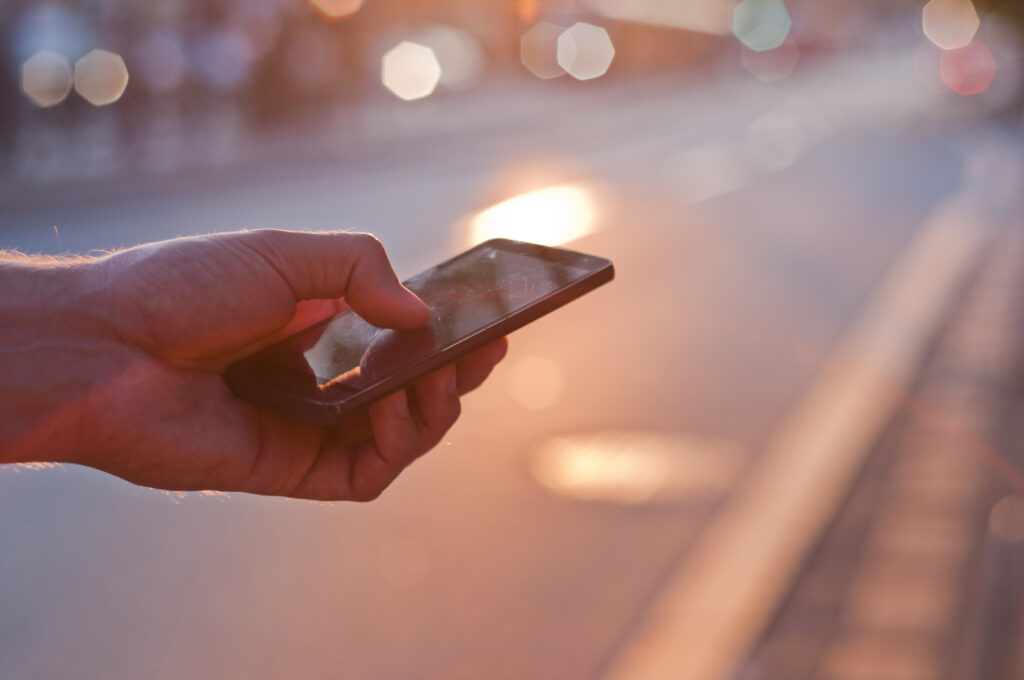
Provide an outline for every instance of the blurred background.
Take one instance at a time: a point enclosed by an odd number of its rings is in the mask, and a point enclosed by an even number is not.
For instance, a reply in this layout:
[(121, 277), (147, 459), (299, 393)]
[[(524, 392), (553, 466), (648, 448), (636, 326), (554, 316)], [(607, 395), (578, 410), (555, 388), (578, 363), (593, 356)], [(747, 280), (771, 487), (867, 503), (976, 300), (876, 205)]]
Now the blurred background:
[(317, 504), (235, 494), (167, 494), (74, 466), (0, 467), (0, 675), (4, 678), (558, 678), (839, 679), (1024, 678), (1024, 69), (1024, 4), (957, 0), (492, 0), (155, 0), (5, 1), (0, 8), (0, 248), (40, 254), (85, 253), (175, 236), (245, 228), (354, 228), (378, 234), (403, 278), (492, 235), (562, 245), (613, 259), (617, 281), (512, 335), (510, 355), (485, 386), (465, 399), (463, 417), (442, 444), (371, 505)]

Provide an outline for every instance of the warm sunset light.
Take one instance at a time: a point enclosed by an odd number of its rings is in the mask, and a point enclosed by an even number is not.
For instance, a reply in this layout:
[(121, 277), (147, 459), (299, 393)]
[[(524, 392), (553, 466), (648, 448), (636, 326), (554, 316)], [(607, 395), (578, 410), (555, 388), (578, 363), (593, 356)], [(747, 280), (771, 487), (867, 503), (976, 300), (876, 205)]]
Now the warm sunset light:
[(551, 493), (579, 500), (600, 501), (623, 504), (688, 500), (692, 501), (707, 500), (727, 490), (741, 467), (742, 448), (720, 440), (687, 437), (656, 432), (610, 430), (551, 437), (542, 443), (534, 456), (531, 471), (537, 482)]
[(592, 231), (595, 214), (595, 209), (589, 191), (577, 184), (565, 184), (526, 193), (499, 203), (479, 213), (472, 221), (472, 239), (474, 243), (497, 237), (509, 238), (547, 245), (557, 245), (580, 237)]
[(519, 405), (528, 410), (543, 410), (557, 405), (565, 389), (565, 370), (555, 361), (541, 356), (526, 356), (514, 363), (509, 370), (506, 389), (510, 397)]
[(111, 104), (120, 99), (126, 88), (129, 80), (128, 70), (122, 57), (109, 51), (94, 49), (76, 62), (74, 72), (74, 87), (77, 93), (94, 106), (103, 106)]
[(51, 52), (42, 51), (35, 54), (23, 63), (21, 69), (21, 90), (34, 105), (44, 108), (54, 106), (64, 100), (71, 90), (73, 81), (70, 62), (64, 56)]

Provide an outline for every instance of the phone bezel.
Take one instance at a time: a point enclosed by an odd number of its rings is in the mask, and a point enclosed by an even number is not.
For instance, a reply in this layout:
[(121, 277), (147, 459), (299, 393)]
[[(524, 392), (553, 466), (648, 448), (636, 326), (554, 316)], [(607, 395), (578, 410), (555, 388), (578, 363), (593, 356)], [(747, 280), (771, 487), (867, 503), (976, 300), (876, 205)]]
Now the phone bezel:
[[(310, 330), (306, 329), (231, 365), (225, 370), (225, 377), (234, 394), (258, 404), (272, 406), (314, 422), (331, 424), (389, 394), (406, 387), (427, 374), (543, 316), (614, 278), (614, 267), (610, 260), (570, 250), (505, 239), (490, 239), (458, 255), (445, 262), (472, 255), (477, 249), (491, 248), (589, 270), (588, 274), (545, 295), (521, 308), (498, 318), (494, 322), (370, 385), (352, 392), (333, 387), (323, 390), (309, 383), (309, 374), (300, 374), (265, 358), (281, 345)], [(315, 328), (330, 323), (329, 319), (311, 327)]]

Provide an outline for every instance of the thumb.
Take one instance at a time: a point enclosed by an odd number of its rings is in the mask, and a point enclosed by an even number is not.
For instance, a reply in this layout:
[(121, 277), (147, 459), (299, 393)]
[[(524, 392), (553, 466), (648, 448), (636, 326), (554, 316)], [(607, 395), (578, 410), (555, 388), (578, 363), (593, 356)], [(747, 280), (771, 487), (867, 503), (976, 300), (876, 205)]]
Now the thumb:
[(246, 244), (272, 266), (292, 290), (295, 300), (343, 298), (357, 314), (375, 326), (399, 329), (414, 329), (426, 325), (430, 319), (430, 309), (424, 302), (400, 283), (380, 242), (370, 234), (346, 232), (294, 232), (274, 230), (260, 230), (230, 235), (245, 240)]

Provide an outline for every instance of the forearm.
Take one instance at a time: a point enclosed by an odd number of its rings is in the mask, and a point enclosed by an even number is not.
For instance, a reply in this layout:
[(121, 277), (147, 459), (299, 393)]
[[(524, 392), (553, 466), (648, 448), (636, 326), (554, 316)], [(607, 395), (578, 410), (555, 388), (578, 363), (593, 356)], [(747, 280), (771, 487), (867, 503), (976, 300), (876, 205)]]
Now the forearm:
[(92, 314), (78, 305), (87, 294), (84, 271), (90, 265), (4, 254), (0, 259), (0, 462), (65, 461), (73, 459), (84, 407), (92, 388), (92, 370), (87, 363), (95, 334), (87, 332)]

